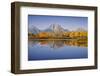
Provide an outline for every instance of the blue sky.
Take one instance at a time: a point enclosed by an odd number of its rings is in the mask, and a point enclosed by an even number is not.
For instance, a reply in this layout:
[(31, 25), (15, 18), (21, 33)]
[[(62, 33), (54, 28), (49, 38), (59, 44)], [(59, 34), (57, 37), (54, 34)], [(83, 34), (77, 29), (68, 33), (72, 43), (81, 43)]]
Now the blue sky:
[(47, 28), (52, 24), (58, 24), (62, 26), (63, 28), (71, 30), (76, 30), (78, 28), (83, 28), (87, 30), (88, 28), (88, 17), (81, 17), (67, 16), (54, 16), (40, 15), (28, 15), (28, 27), (32, 28), (30, 27), (35, 26), (38, 28), (42, 30)]

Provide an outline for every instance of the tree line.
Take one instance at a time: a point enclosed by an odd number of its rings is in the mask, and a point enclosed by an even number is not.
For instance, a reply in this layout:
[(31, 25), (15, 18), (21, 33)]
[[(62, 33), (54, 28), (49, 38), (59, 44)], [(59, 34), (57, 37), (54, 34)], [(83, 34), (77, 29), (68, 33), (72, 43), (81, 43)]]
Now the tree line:
[(55, 39), (53, 38), (60, 39), (77, 39), (78, 38), (83, 39), (87, 39), (88, 33), (85, 31), (77, 32), (79, 31), (75, 32), (77, 31), (72, 31), (70, 32), (63, 32), (59, 33), (51, 32), (42, 32), (35, 34), (29, 32), (28, 35), (29, 38), (36, 39), (51, 39), (49, 38)]

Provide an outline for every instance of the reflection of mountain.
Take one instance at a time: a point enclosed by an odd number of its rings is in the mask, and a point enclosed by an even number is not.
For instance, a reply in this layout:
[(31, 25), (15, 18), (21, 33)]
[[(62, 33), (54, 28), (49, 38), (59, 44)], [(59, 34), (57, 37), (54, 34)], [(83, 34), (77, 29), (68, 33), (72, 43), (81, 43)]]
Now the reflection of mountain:
[(60, 48), (64, 46), (64, 41), (54, 40), (52, 41), (48, 41), (50, 42), (49, 45), (51, 48)]
[(34, 47), (34, 43), (35, 45), (38, 44), (42, 46), (43, 45), (44, 46), (48, 46), (52, 48), (60, 48), (66, 46), (74, 46), (83, 47), (87, 47), (87, 40), (52, 40), (54, 39), (50, 40), (45, 40), (47, 39), (43, 40), (29, 40), (29, 44), (32, 44)]

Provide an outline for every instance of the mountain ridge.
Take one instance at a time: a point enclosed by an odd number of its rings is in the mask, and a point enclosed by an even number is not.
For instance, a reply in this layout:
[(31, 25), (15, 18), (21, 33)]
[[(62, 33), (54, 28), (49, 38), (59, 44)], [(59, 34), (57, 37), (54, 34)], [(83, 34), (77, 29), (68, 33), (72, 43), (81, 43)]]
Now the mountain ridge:
[[(36, 34), (42, 32), (53, 32), (57, 34), (58, 34), (62, 32), (69, 32), (70, 30), (63, 28), (61, 25), (57, 24), (51, 24), (49, 27), (43, 30), (41, 30), (35, 26), (34, 26), (30, 28), (28, 28), (28, 32), (30, 32), (34, 34)], [(85, 29), (81, 28), (77, 28), (77, 29), (73, 31), (87, 31)]]

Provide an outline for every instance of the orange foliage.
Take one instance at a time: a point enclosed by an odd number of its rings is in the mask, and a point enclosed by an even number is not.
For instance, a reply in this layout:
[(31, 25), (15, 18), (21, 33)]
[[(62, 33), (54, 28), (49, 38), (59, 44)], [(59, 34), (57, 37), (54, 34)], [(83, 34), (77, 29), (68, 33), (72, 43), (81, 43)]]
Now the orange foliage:
[(46, 32), (42, 32), (38, 34), (39, 36), (39, 38), (47, 38), (48, 37), (48, 33)]

